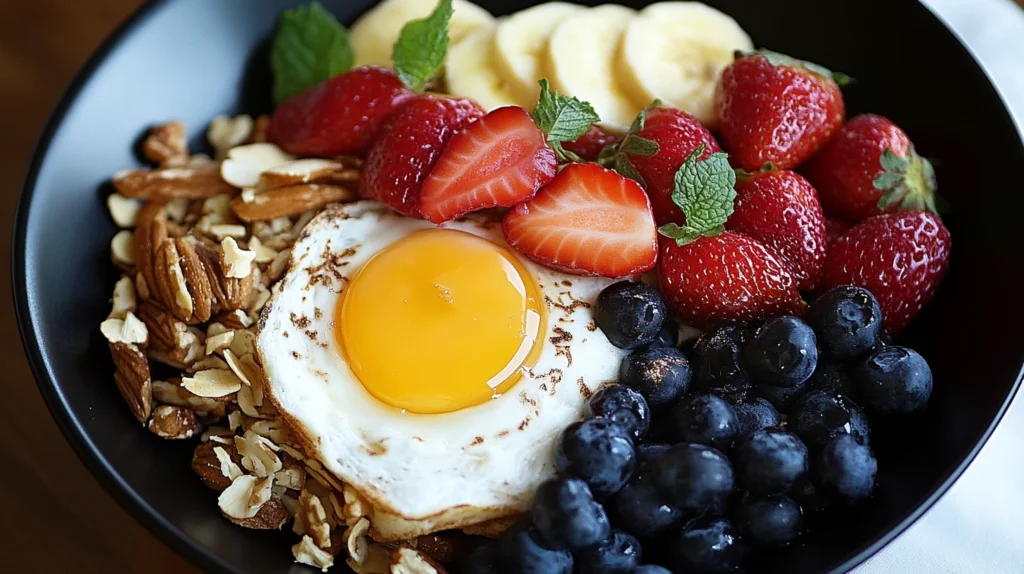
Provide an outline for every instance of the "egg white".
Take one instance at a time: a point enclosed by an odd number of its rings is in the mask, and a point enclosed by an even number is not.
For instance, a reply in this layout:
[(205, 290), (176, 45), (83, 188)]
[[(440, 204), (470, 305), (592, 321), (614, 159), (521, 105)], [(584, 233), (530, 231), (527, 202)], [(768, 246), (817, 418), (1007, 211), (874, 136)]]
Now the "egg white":
[[(304, 440), (307, 452), (371, 502), (373, 533), (380, 540), (395, 540), (447, 528), (456, 528), (518, 513), (527, 508), (536, 485), (553, 475), (553, 447), (559, 432), (582, 415), (588, 397), (600, 386), (615, 379), (624, 351), (612, 346), (594, 322), (593, 303), (610, 279), (571, 276), (522, 260), (543, 294), (547, 313), (542, 351), (534, 366), (506, 393), (483, 404), (446, 414), (411, 414), (382, 403), (365, 390), (347, 364), (333, 334), (335, 307), (347, 281), (376, 253), (413, 232), (433, 227), (429, 222), (403, 217), (370, 200), (326, 209), (310, 222), (293, 248), (290, 271), (279, 281), (261, 319), (258, 346), (271, 398), (293, 431)], [(485, 215), (443, 224), (505, 245), (499, 221)], [(405, 340), (402, 333), (392, 334), (397, 361)]]

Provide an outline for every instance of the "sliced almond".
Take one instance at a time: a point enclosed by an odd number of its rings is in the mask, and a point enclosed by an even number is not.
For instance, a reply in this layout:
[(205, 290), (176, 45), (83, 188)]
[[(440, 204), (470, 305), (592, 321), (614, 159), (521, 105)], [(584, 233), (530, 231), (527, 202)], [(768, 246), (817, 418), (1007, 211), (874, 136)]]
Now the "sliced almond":
[(257, 195), (252, 202), (247, 203), (240, 198), (232, 200), (232, 207), (237, 217), (247, 222), (297, 215), (309, 210), (317, 210), (330, 203), (353, 201), (358, 198), (357, 194), (346, 187), (322, 184), (300, 184), (273, 189)]
[(176, 382), (156, 380), (152, 382), (152, 396), (158, 403), (191, 408), (199, 413), (208, 413), (222, 416), (225, 408), (223, 403), (210, 398), (200, 397), (192, 393)]
[(262, 191), (285, 186), (318, 181), (328, 177), (344, 168), (341, 164), (328, 160), (322, 159), (308, 158), (295, 160), (267, 169), (260, 174), (256, 186), (257, 190)]
[(113, 262), (120, 267), (125, 268), (129, 268), (135, 265), (134, 246), (134, 233), (129, 230), (122, 230), (113, 236), (110, 246)]
[(229, 348), (234, 336), (234, 331), (225, 331), (217, 335), (211, 336), (207, 336), (205, 344), (206, 355), (211, 355)]
[(231, 238), (244, 238), (247, 234), (245, 226), (236, 224), (215, 224), (208, 227), (209, 234), (218, 239)]
[(127, 312), (124, 320), (115, 318), (108, 319), (102, 322), (100, 326), (101, 332), (110, 343), (116, 343), (137, 344), (144, 345), (148, 340), (148, 331), (146, 325), (133, 314), (135, 313)]
[(137, 299), (135, 287), (135, 283), (129, 276), (123, 276), (116, 282), (112, 297), (112, 309), (107, 318), (124, 319), (129, 312), (135, 312), (137, 308)]
[(118, 193), (113, 193), (107, 197), (107, 206), (111, 217), (118, 226), (122, 228), (134, 228), (136, 224), (138, 213), (143, 203), (141, 200), (137, 199), (128, 198)]
[(221, 178), (217, 164), (195, 167), (165, 168), (155, 170), (143, 169), (129, 169), (118, 172), (113, 179), (114, 188), (125, 197), (147, 199), (163, 202), (178, 198), (193, 199), (201, 199), (224, 193), (234, 193), (234, 189)]
[(230, 149), (243, 143), (250, 137), (254, 123), (253, 118), (245, 114), (232, 117), (222, 115), (216, 116), (211, 122), (207, 131), (207, 139), (216, 151), (219, 159), (226, 158)]
[(239, 279), (244, 278), (250, 275), (252, 271), (252, 264), (256, 256), (256, 252), (241, 249), (233, 238), (227, 237), (221, 241), (221, 257), (224, 265), (226, 277)]
[(223, 193), (204, 199), (202, 205), (201, 210), (203, 214), (218, 214), (222, 216), (226, 216), (230, 215), (230, 202), (233, 197), (229, 194)]
[(257, 263), (267, 263), (273, 261), (277, 255), (276, 251), (265, 246), (257, 236), (254, 235), (249, 238), (248, 246), (248, 250), (254, 252), (254, 261)]
[(245, 435), (234, 439), (236, 448), (242, 456), (242, 466), (256, 476), (261, 478), (274, 473), (282, 469), (282, 462), (271, 447), (268, 440), (251, 431), (247, 431)]
[(255, 143), (235, 147), (228, 151), (227, 158), (221, 164), (220, 173), (223, 181), (237, 188), (247, 188), (254, 187), (259, 183), (260, 173), (292, 161), (294, 157), (286, 153), (274, 144), (266, 143)]
[(302, 564), (321, 569), (322, 572), (326, 572), (334, 563), (334, 558), (332, 554), (318, 547), (312, 538), (308, 535), (304, 535), (300, 542), (292, 546), (292, 552), (296, 562)]
[(236, 392), (241, 388), (242, 383), (232, 371), (223, 369), (208, 369), (196, 373), (191, 377), (182, 377), (182, 385), (185, 389), (198, 396), (209, 398), (220, 398)]
[(239, 519), (254, 517), (261, 506), (269, 500), (272, 494), (273, 476), (260, 479), (254, 476), (242, 475), (235, 479), (229, 487), (222, 492), (218, 499), (218, 505), (223, 513), (229, 517)]
[(177, 198), (169, 201), (165, 204), (166, 214), (169, 219), (178, 223), (182, 223), (188, 210), (189, 200), (184, 198)]

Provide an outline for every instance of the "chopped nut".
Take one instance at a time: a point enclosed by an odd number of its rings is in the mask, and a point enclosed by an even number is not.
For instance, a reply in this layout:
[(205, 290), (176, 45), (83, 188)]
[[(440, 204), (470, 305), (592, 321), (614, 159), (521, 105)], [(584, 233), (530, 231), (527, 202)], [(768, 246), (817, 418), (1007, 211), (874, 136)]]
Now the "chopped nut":
[(368, 502), (352, 487), (344, 483), (342, 492), (344, 503), (342, 517), (348, 525), (353, 524), (361, 518), (368, 516), (370, 507)]
[(117, 193), (107, 196), (107, 205), (111, 217), (118, 226), (122, 228), (131, 228), (135, 227), (139, 210), (140, 210), (143, 202), (137, 199), (133, 199), (125, 197)]
[(273, 443), (251, 431), (247, 431), (243, 437), (235, 437), (235, 445), (238, 451), (242, 456), (242, 466), (258, 477), (263, 477), (281, 470), (282, 462), (271, 447)]
[(229, 348), (234, 336), (234, 331), (225, 331), (217, 335), (211, 336), (208, 335), (206, 341), (206, 355), (211, 355)]
[(182, 223), (188, 210), (189, 204), (189, 200), (185, 198), (170, 199), (165, 205), (166, 214), (169, 219), (178, 223)]
[(108, 319), (125, 319), (127, 314), (135, 312), (137, 308), (137, 300), (134, 280), (127, 276), (122, 276), (115, 285), (112, 298), (112, 310), (108, 315)]
[(247, 430), (251, 430), (257, 434), (266, 438), (279, 446), (290, 439), (287, 427), (278, 419), (273, 420), (261, 420), (253, 421), (248, 425)]
[(197, 419), (195, 411), (182, 407), (166, 405), (162, 405), (153, 409), (151, 418), (148, 424), (149, 430), (160, 437), (168, 439), (187, 439), (192, 437), (201, 430), (201, 425)]
[(102, 322), (100, 326), (101, 332), (110, 343), (116, 343), (139, 344), (144, 346), (148, 340), (148, 331), (146, 325), (131, 312), (127, 312), (124, 320), (115, 318), (108, 319)]
[(326, 512), (319, 498), (308, 490), (304, 490), (300, 493), (299, 500), (301, 517), (305, 526), (307, 534), (312, 537), (315, 543), (321, 548), (330, 548), (331, 544), (330, 535), (330, 526), (327, 521), (327, 517)]
[(114, 377), (116, 385), (123, 397), (129, 405), (134, 416), (143, 423), (148, 419), (152, 408), (152, 388), (148, 363), (145, 356), (137, 346), (123, 342), (109, 343), (109, 346), (116, 369)]
[(187, 161), (188, 155), (186, 132), (184, 124), (179, 121), (168, 121), (151, 129), (142, 146), (142, 151), (147, 160), (161, 165)]
[(228, 414), (228, 423), (229, 429), (233, 432), (242, 427), (244, 423), (245, 418), (244, 414), (240, 411), (233, 411)]
[(253, 476), (243, 475), (236, 478), (229, 487), (222, 492), (218, 499), (218, 504), (222, 512), (228, 517), (238, 519), (251, 518), (256, 515), (260, 507), (270, 499), (273, 482), (273, 475), (260, 479)]
[(340, 483), (322, 466), (320, 462), (314, 459), (308, 459), (306, 462), (306, 470), (311, 475), (329, 491), (331, 489), (343, 492), (344, 486)]
[(334, 564), (333, 557), (330, 553), (319, 548), (310, 536), (305, 535), (300, 542), (292, 546), (292, 552), (296, 562), (318, 568), (325, 572)]
[(255, 143), (232, 148), (227, 154), (227, 158), (221, 164), (220, 174), (224, 182), (238, 188), (244, 188), (255, 187), (259, 181), (261, 173), (267, 170), (284, 164), (294, 159), (275, 145), (268, 143)]
[(256, 256), (256, 252), (240, 249), (236, 241), (230, 237), (226, 237), (221, 243), (221, 256), (226, 276), (230, 278), (244, 278), (250, 275), (252, 271), (252, 263)]
[(218, 239), (231, 238), (244, 238), (247, 233), (246, 229), (243, 225), (233, 224), (217, 224), (209, 226), (209, 234)]
[(229, 150), (245, 142), (250, 136), (254, 123), (250, 115), (241, 114), (232, 118), (228, 116), (220, 115), (215, 117), (211, 122), (207, 131), (207, 139), (216, 151), (217, 159), (224, 159), (228, 154)]
[(283, 443), (279, 443), (278, 445), (280, 449), (292, 458), (298, 461), (303, 461), (305, 457), (302, 452), (288, 445)]
[(169, 354), (170, 358), (188, 367), (194, 366), (194, 362), (203, 354), (203, 342), (201, 338), (201, 333), (194, 329), (190, 327), (175, 333), (175, 340), (174, 347)]
[(216, 398), (223, 397), (236, 392), (241, 388), (241, 381), (232, 371), (223, 369), (208, 369), (196, 373), (191, 377), (182, 377), (182, 383), (183, 387), (197, 396), (209, 398)]
[(255, 516), (243, 519), (239, 519), (228, 517), (230, 521), (244, 528), (259, 530), (279, 530), (285, 525), (292, 515), (282, 501), (274, 498), (272, 498), (260, 507)]
[(283, 487), (294, 490), (302, 490), (305, 480), (305, 474), (301, 467), (286, 465), (283, 469), (275, 473), (275, 482)]
[(198, 444), (193, 454), (191, 465), (192, 470), (196, 473), (207, 487), (217, 491), (222, 491), (231, 485), (232, 481), (243, 474), (238, 464), (242, 460), (233, 445), (222, 445), (212, 442), (206, 442)]
[(230, 215), (230, 202), (233, 197), (229, 194), (223, 193), (207, 198), (202, 202), (201, 210), (203, 214), (217, 214), (222, 216), (226, 216)]
[(391, 574), (446, 574), (447, 571), (439, 564), (416, 550), (405, 546), (400, 546), (392, 552), (391, 558), (392, 562), (390, 570)]
[(178, 198), (195, 199), (202, 199), (222, 193), (233, 193), (232, 187), (221, 179), (217, 164), (195, 167), (172, 167), (153, 170), (145, 169), (129, 169), (118, 172), (113, 179), (114, 188), (122, 195), (131, 198), (150, 199), (160, 202)]
[(190, 408), (198, 413), (207, 413), (223, 417), (225, 410), (223, 403), (210, 398), (200, 397), (192, 393), (180, 385), (176, 378), (171, 381), (152, 381), (152, 396), (158, 403)]
[(344, 169), (341, 164), (323, 159), (298, 159), (264, 170), (259, 176), (256, 188), (262, 191), (295, 184), (316, 182), (329, 177), (336, 172)]
[(291, 248), (288, 248), (279, 252), (267, 270), (267, 275), (271, 281), (275, 281), (281, 278), (287, 269), (291, 254)]
[(238, 218), (247, 222), (297, 215), (309, 210), (316, 210), (330, 203), (353, 201), (359, 197), (355, 192), (345, 187), (323, 184), (299, 184), (274, 189), (258, 194), (249, 204), (240, 198), (232, 200), (232, 209)]
[(225, 328), (233, 330), (241, 330), (246, 329), (252, 325), (252, 322), (244, 312), (240, 310), (234, 310), (219, 314), (215, 319), (218, 323), (223, 324)]
[(271, 295), (269, 290), (262, 285), (258, 285), (253, 289), (247, 310), (248, 309), (250, 316), (257, 316), (269, 300)]
[(257, 263), (267, 263), (273, 261), (277, 255), (276, 251), (263, 245), (261, 240), (255, 235), (249, 238), (248, 249), (255, 253), (254, 260)]
[(361, 518), (357, 522), (346, 529), (343, 535), (348, 556), (353, 561), (358, 564), (364, 563), (366, 559), (369, 546), (370, 546), (368, 538), (369, 522), (366, 518)]
[(111, 253), (114, 264), (123, 269), (129, 269), (135, 265), (134, 248), (134, 233), (129, 230), (122, 230), (113, 236), (110, 245)]

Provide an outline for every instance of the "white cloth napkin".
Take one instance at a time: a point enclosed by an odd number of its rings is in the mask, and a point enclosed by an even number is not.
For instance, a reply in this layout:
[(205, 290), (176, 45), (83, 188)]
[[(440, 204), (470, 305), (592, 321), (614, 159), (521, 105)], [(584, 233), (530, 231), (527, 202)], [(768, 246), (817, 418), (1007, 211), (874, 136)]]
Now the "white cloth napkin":
[[(1024, 480), (1024, 396), (1018, 395), (995, 432), (973, 463), (947, 493), (921, 519), (864, 565), (855, 570), (855, 574), (1024, 574)], [(1024, 122), (1024, 12), (1009, 0), (922, 0), (961, 37), (984, 67), (1000, 90), (1020, 125)]]

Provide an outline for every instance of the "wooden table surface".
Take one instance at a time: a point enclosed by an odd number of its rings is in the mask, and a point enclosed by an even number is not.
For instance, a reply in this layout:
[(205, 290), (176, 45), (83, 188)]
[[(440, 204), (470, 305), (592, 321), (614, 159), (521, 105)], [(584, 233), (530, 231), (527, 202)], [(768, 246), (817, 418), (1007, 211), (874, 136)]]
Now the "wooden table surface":
[(39, 0), (35, 2), (0, 1), (0, 115), (4, 138), (0, 142), (0, 258), (0, 364), (4, 365), (4, 397), (0, 402), (0, 459), (8, 462), (0, 477), (0, 565), (17, 566), (20, 573), (103, 573), (187, 574), (199, 571), (174, 553), (134, 521), (98, 484), (78, 460), (51, 419), (37, 391), (25, 359), (15, 323), (9, 274), (11, 227), (20, 186), (34, 144), (53, 105), (74, 74), (95, 47), (142, 2), (138, 0)]

